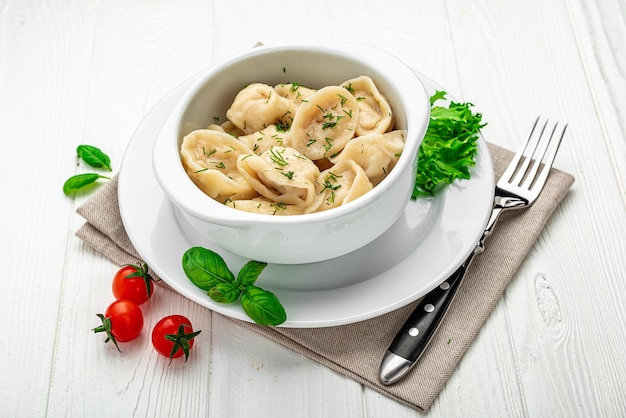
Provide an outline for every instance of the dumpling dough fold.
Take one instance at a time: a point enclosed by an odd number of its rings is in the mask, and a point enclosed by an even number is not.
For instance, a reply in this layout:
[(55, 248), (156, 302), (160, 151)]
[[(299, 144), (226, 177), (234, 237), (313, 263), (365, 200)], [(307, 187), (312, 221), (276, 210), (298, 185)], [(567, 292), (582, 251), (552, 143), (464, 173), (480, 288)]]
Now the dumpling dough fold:
[(350, 141), (341, 153), (333, 158), (331, 158), (331, 162), (336, 164), (341, 161), (352, 160), (361, 166), (374, 186), (380, 183), (394, 167), (403, 151), (405, 140), (406, 131), (396, 130), (382, 134), (370, 134), (357, 137)]
[(303, 103), (298, 109), (291, 126), (289, 140), (290, 145), (312, 160), (322, 159), (340, 152), (354, 136), (358, 122), (359, 106), (354, 96), (344, 88), (337, 86), (327, 86), (317, 91), (309, 97), (307, 102)]
[(256, 196), (256, 192), (241, 175), (237, 168), (237, 161), (241, 155), (249, 155), (253, 152), (244, 144), (229, 134), (215, 130), (207, 129), (200, 129), (192, 132), (184, 137), (181, 149), (181, 158), (184, 168), (191, 179), (202, 191), (215, 200), (223, 202), (229, 199), (248, 199)]
[(359, 122), (356, 128), (356, 134), (359, 136), (374, 133), (384, 133), (388, 131), (393, 127), (394, 123), (393, 113), (389, 104), (385, 97), (381, 94), (371, 78), (367, 76), (360, 76), (356, 78), (348, 80), (341, 85), (352, 93), (357, 99), (360, 110), (359, 117)]
[(290, 100), (298, 107), (302, 104), (308, 101), (309, 97), (314, 94), (316, 90), (302, 86), (295, 82), (293, 83), (289, 83), (279, 84), (274, 87), (275, 91), (280, 95)]
[(352, 201), (363, 195), (372, 189), (373, 186), (365, 172), (356, 162), (349, 160), (338, 162), (338, 163), (331, 168), (324, 171), (320, 174), (317, 185), (318, 192), (317, 194), (314, 211), (323, 211), (337, 207)]
[(284, 147), (288, 146), (288, 136), (287, 132), (280, 130), (277, 125), (272, 124), (261, 130), (248, 135), (243, 135), (238, 137), (238, 140), (246, 144), (255, 154), (259, 155), (267, 151), (270, 147), (275, 146)]
[(226, 116), (232, 123), (246, 134), (250, 134), (261, 130), (269, 125), (281, 123), (286, 123), (291, 121), (291, 116), (295, 111), (293, 102), (277, 93), (272, 86), (260, 83), (254, 83), (247, 86), (237, 94), (231, 106), (227, 111)]
[(298, 151), (292, 148), (271, 146), (269, 150), (260, 155), (240, 156), (237, 165), (241, 174), (246, 180), (259, 194), (275, 203), (293, 205), (306, 209), (312, 204), (315, 198), (315, 182), (319, 175), (319, 169), (312, 161), (306, 158)]

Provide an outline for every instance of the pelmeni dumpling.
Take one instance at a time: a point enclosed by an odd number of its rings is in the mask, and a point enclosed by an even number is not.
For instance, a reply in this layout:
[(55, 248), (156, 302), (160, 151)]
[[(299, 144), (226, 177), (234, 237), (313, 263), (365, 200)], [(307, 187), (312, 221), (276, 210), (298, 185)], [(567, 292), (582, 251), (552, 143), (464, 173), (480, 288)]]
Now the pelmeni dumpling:
[(226, 133), (234, 137), (238, 137), (245, 134), (230, 121), (227, 121), (221, 124), (210, 124), (206, 129), (222, 132)]
[(255, 153), (259, 155), (268, 150), (270, 147), (275, 146), (283, 147), (288, 146), (287, 133), (276, 125), (272, 124), (260, 131), (247, 135), (239, 136), (238, 140), (244, 143)]
[(184, 137), (181, 149), (181, 159), (187, 173), (195, 184), (205, 193), (212, 198), (222, 202), (228, 199), (248, 199), (257, 195), (254, 189), (242, 176), (237, 169), (237, 161), (240, 155), (249, 155), (253, 152), (245, 145), (229, 134), (217, 130), (201, 129), (192, 132)]
[(350, 141), (340, 154), (331, 159), (331, 163), (335, 163), (346, 160), (352, 160), (362, 167), (373, 185), (376, 185), (382, 181), (395, 165), (400, 156), (404, 147), (406, 131), (396, 130), (382, 134), (370, 134), (357, 137)]
[(317, 186), (318, 190), (314, 211), (323, 211), (337, 207), (352, 201), (363, 195), (372, 189), (373, 186), (363, 169), (355, 162), (351, 160), (345, 160), (338, 163), (331, 168), (320, 173)]
[(217, 124), (210, 124), (206, 129), (214, 131), (225, 132), (224, 128), (221, 125)]
[(249, 200), (230, 200), (226, 202), (226, 206), (245, 211), (254, 213), (258, 213), (268, 215), (278, 215), (283, 216), (304, 214), (304, 208), (296, 205), (281, 203), (277, 203), (264, 197), (257, 197)]
[(394, 123), (392, 110), (388, 102), (379, 91), (371, 78), (367, 76), (360, 76), (342, 83), (342, 86), (352, 93), (357, 99), (360, 110), (359, 117), (359, 122), (355, 132), (358, 136), (373, 133), (384, 133), (392, 129)]
[(278, 84), (274, 88), (278, 94), (294, 102), (296, 106), (299, 106), (305, 102), (307, 102), (309, 97), (314, 94), (316, 90), (302, 86), (295, 82), (293, 83)]
[(269, 150), (260, 155), (240, 156), (237, 165), (241, 174), (250, 185), (262, 196), (276, 203), (291, 205), (295, 205), (301, 208), (308, 208), (314, 201), (316, 192), (315, 183), (319, 175), (319, 170), (313, 162), (305, 157), (298, 151), (292, 148), (271, 146)]
[(231, 106), (227, 111), (226, 115), (229, 120), (246, 134), (250, 134), (259, 131), (272, 124), (285, 123), (290, 122), (289, 115), (294, 114), (294, 105), (291, 101), (279, 95), (272, 86), (260, 83), (254, 83), (247, 86), (237, 94)]
[(224, 122), (220, 125), (220, 126), (224, 132), (230, 134), (231, 136), (238, 137), (245, 134), (244, 133), (244, 132), (235, 125), (232, 121), (228, 120)]
[(317, 91), (309, 97), (307, 102), (303, 103), (298, 109), (290, 129), (289, 144), (310, 159), (317, 160), (331, 156), (341, 151), (354, 136), (358, 124), (359, 106), (355, 97), (347, 90), (338, 86), (327, 86)]

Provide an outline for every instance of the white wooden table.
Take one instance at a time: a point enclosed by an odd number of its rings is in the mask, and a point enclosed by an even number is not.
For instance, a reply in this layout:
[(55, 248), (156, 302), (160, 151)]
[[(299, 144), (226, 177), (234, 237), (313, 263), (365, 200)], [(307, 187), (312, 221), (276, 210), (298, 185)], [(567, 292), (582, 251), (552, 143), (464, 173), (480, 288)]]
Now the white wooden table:
[(408, 417), (420, 414), (228, 321), (174, 293), (160, 292), (151, 303), (149, 328), (160, 317), (173, 313), (187, 314), (202, 332), (189, 361), (170, 365), (152, 349), (146, 333), (119, 353), (90, 331), (111, 299), (110, 280), (117, 267), (79, 241), (73, 234), (83, 221), (74, 210), (89, 197), (66, 198), (60, 190), (64, 180), (78, 171), (74, 149), (80, 142), (101, 146), (118, 166), (134, 129), (157, 101), (177, 84), (210, 65), (257, 43), (339, 41), (363, 43), (387, 49), (441, 84), (458, 99), (473, 102), (489, 124), (483, 131), (487, 140), (514, 150), (538, 113), (571, 122), (556, 166), (576, 176), (576, 183), (544, 231), (428, 415), (437, 416), (626, 417), (626, 0), (332, 1), (71, 0), (0, 0), (0, 189), (2, 193), (0, 235), (2, 286), (0, 290), (0, 417), (84, 416), (341, 417)]

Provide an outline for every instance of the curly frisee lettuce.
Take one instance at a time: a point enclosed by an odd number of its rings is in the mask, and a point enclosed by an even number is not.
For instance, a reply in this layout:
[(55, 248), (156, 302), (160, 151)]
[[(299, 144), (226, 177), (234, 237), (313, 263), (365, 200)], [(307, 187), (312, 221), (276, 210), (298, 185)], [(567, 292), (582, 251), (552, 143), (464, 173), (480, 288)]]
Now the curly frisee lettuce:
[(418, 154), (418, 165), (416, 173), (416, 180), (412, 196), (414, 200), (421, 196), (431, 196), (443, 185), (450, 184), (457, 179), (470, 179), (470, 169), (475, 163), (474, 159), (478, 148), (477, 142), (480, 130), (487, 125), (482, 123), (482, 114), (472, 111), (473, 104), (450, 101), (448, 107), (434, 105), (437, 101), (446, 99), (447, 92), (443, 91), (436, 91), (434, 95), (430, 97), (431, 111), (429, 125)]

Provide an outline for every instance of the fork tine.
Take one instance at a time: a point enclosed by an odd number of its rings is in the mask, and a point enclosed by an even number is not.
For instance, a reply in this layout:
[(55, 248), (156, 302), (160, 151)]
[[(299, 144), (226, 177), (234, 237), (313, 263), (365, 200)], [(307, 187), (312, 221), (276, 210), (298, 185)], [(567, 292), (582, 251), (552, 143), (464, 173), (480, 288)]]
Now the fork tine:
[(530, 143), (536, 128), (539, 121), (539, 117), (537, 117), (529, 135), (524, 146), (519, 148), (514, 157), (505, 171), (501, 176), (501, 180), (506, 182), (510, 182), (517, 170), (519, 163), (523, 156), (525, 151), (528, 147)]
[(551, 135), (550, 139), (546, 145), (546, 152), (549, 145), (552, 145), (552, 148), (546, 159), (542, 170), (532, 187), (532, 189), (537, 189), (540, 191), (543, 187), (546, 181), (556, 156), (562, 140), (565, 134), (568, 125), (566, 123), (559, 135), (558, 133), (555, 141), (554, 139), (554, 134), (557, 130), (558, 122), (557, 122)]
[[(548, 122), (547, 119), (541, 128), (536, 130), (534, 127), (528, 141), (528, 144), (525, 148), (523, 153), (525, 157), (521, 166), (518, 170), (516, 175), (511, 183), (519, 187), (526, 176), (530, 164), (533, 160), (533, 157), (542, 138), (544, 134)], [(535, 126), (539, 124), (540, 117), (538, 117)]]
[(524, 182), (520, 187), (526, 188), (530, 190), (532, 186), (538, 171), (547, 152), (557, 127), (558, 127), (558, 120), (554, 125), (551, 132), (550, 132), (547, 140), (544, 140), (545, 136), (544, 135), (547, 125), (548, 127), (549, 120), (546, 120), (544, 127), (540, 136), (538, 140), (537, 149), (541, 144), (541, 149), (535, 154), (529, 154), (528, 157), (529, 162), (532, 159), (533, 164), (525, 178)]

